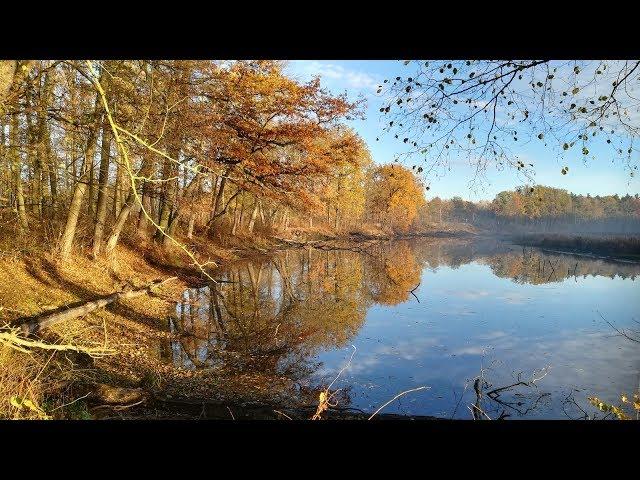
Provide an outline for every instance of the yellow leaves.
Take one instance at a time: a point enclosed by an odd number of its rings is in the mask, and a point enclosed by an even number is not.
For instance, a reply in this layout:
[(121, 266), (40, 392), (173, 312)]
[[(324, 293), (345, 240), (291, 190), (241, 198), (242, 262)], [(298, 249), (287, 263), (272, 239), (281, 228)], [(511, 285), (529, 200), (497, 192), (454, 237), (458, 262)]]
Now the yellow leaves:
[[(595, 407), (601, 411), (606, 413), (610, 413), (620, 420), (629, 420), (632, 418), (624, 412), (621, 408), (613, 405), (608, 404), (596, 397), (588, 397), (589, 402)], [(624, 395), (620, 398), (624, 398), (623, 402), (627, 399)]]
[(410, 227), (417, 214), (418, 208), (425, 203), (423, 188), (418, 179), (411, 170), (400, 165), (391, 165), (387, 164), (377, 168), (373, 172), (369, 190), (370, 194), (369, 211), (391, 226), (395, 230), (405, 231)]
[(29, 399), (22, 399), (17, 396), (12, 396), (10, 399), (10, 404), (14, 407), (20, 411), (25, 410), (29, 410), (37, 415), (38, 419), (43, 420), (52, 419), (42, 409)]

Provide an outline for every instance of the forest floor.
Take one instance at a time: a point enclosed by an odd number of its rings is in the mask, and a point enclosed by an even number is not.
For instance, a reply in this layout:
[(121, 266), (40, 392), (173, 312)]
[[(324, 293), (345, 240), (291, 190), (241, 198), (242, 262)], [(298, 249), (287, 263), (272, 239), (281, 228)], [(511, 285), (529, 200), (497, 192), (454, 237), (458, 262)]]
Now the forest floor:
[[(140, 288), (155, 280), (179, 277), (151, 294), (114, 303), (76, 319), (55, 324), (39, 333), (40, 340), (49, 344), (114, 349), (114, 354), (96, 357), (70, 350), (55, 351), (33, 348), (26, 354), (0, 342), (0, 418), (48, 418), (69, 419), (153, 417), (216, 417), (217, 407), (230, 406), (250, 418), (276, 418), (272, 408), (265, 414), (263, 405), (275, 405), (289, 412), (288, 416), (300, 418), (317, 399), (317, 392), (300, 393), (290, 379), (224, 367), (191, 371), (166, 360), (173, 336), (168, 321), (175, 312), (175, 303), (187, 287), (205, 284), (202, 274), (180, 254), (159, 247), (151, 241), (132, 236), (124, 238), (110, 259), (93, 260), (86, 251), (78, 251), (65, 262), (59, 261), (54, 254), (31, 247), (8, 247), (6, 237), (0, 248), (0, 327), (7, 328), (48, 312), (82, 302), (90, 301), (127, 288)], [(191, 240), (187, 247), (218, 265), (269, 255), (279, 249), (303, 246), (332, 249), (336, 248), (355, 249), (364, 241), (381, 241), (399, 237), (366, 234), (328, 235), (294, 230), (285, 235), (269, 238), (254, 237), (227, 239), (215, 243), (202, 239)], [(425, 232), (421, 236), (463, 236), (474, 234), (468, 229)], [(359, 418), (357, 412), (334, 412), (338, 418)], [(198, 412), (194, 413), (194, 404), (200, 405)]]

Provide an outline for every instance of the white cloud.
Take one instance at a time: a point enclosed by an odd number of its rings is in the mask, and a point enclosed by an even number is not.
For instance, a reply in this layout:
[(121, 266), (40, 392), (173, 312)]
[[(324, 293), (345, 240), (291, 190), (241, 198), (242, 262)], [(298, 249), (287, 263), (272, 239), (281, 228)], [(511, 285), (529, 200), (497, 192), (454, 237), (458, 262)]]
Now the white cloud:
[(367, 94), (374, 93), (380, 83), (371, 75), (365, 72), (348, 69), (340, 65), (315, 61), (305, 64), (303, 69), (306, 74), (313, 76), (318, 75), (325, 79), (330, 79), (339, 83), (341, 87), (362, 90)]
[(451, 290), (445, 290), (443, 294), (448, 295), (458, 298), (470, 300), (474, 300), (489, 296), (491, 292), (484, 290), (470, 289), (472, 290), (455, 290), (449, 289)]
[(498, 330), (500, 331), (494, 331), (484, 334), (478, 336), (478, 339), (485, 340), (491, 340), (500, 338), (504, 337), (508, 335), (506, 332), (502, 331)]
[(453, 355), (475, 355), (479, 356), (481, 355), (485, 355), (487, 351), (487, 347), (479, 346), (471, 346), (467, 347), (463, 347), (458, 349), (453, 350)]

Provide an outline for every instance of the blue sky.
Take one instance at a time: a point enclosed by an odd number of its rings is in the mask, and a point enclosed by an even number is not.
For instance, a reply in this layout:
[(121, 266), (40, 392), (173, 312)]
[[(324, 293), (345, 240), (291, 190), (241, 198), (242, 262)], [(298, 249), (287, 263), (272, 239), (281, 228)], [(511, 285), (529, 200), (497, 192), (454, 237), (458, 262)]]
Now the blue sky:
[[(361, 61), (306, 60), (288, 62), (286, 72), (291, 76), (304, 81), (320, 74), (322, 84), (334, 93), (342, 93), (346, 91), (352, 100), (363, 94), (367, 101), (366, 120), (354, 120), (349, 124), (366, 140), (375, 163), (385, 163), (393, 161), (394, 155), (401, 152), (399, 142), (390, 135), (382, 135), (382, 125), (379, 110), (383, 101), (376, 93), (377, 86), (382, 84), (383, 79), (400, 75), (404, 72), (402, 63), (398, 61)], [(605, 147), (594, 145), (591, 151), (593, 158), (586, 163), (578, 153), (561, 159), (550, 149), (536, 143), (513, 149), (521, 159), (535, 164), (535, 183), (561, 188), (580, 194), (605, 195), (616, 193), (620, 195), (640, 193), (640, 181), (637, 176), (631, 179), (619, 160), (612, 161), (611, 151)], [(499, 191), (511, 189), (521, 184), (525, 181), (513, 169), (497, 170), (491, 167), (487, 172), (488, 183), (484, 183), (480, 189), (472, 190), (469, 185), (475, 171), (465, 161), (455, 162), (444, 176), (425, 178), (425, 182), (430, 185), (429, 197), (437, 196), (448, 198), (458, 195), (466, 199), (475, 201), (492, 199)], [(564, 165), (569, 166), (569, 174), (563, 177), (561, 170)]]

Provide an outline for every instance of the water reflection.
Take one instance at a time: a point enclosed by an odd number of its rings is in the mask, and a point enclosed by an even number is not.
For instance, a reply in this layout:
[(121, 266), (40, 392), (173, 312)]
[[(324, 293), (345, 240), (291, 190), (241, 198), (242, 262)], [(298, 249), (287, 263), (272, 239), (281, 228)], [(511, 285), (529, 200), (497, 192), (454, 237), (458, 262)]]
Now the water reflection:
[[(385, 242), (369, 245), (364, 251), (304, 249), (288, 250), (267, 260), (239, 264), (218, 273), (219, 284), (186, 290), (169, 324), (176, 338), (164, 353), (174, 364), (197, 370), (222, 367), (240, 372), (257, 372), (268, 378), (285, 378), (296, 385), (302, 398), (313, 399), (312, 393), (329, 383), (348, 357), (348, 345), (355, 344), (359, 350), (343, 379), (340, 403), (370, 411), (399, 392), (425, 383), (431, 387), (428, 394), (400, 400), (387, 409), (392, 412), (465, 418), (480, 415), (474, 406), (480, 391), (485, 401), (483, 415), (565, 419), (567, 392), (584, 390), (586, 394), (615, 395), (632, 386), (640, 365), (639, 350), (622, 344), (602, 322), (595, 324), (595, 306), (621, 325), (638, 313), (638, 286), (633, 282), (640, 269), (638, 264), (609, 262), (599, 259), (541, 252), (492, 240), (470, 242), (422, 240)], [(541, 370), (551, 367), (543, 379), (531, 382)], [(483, 371), (482, 382), (473, 381)]]

